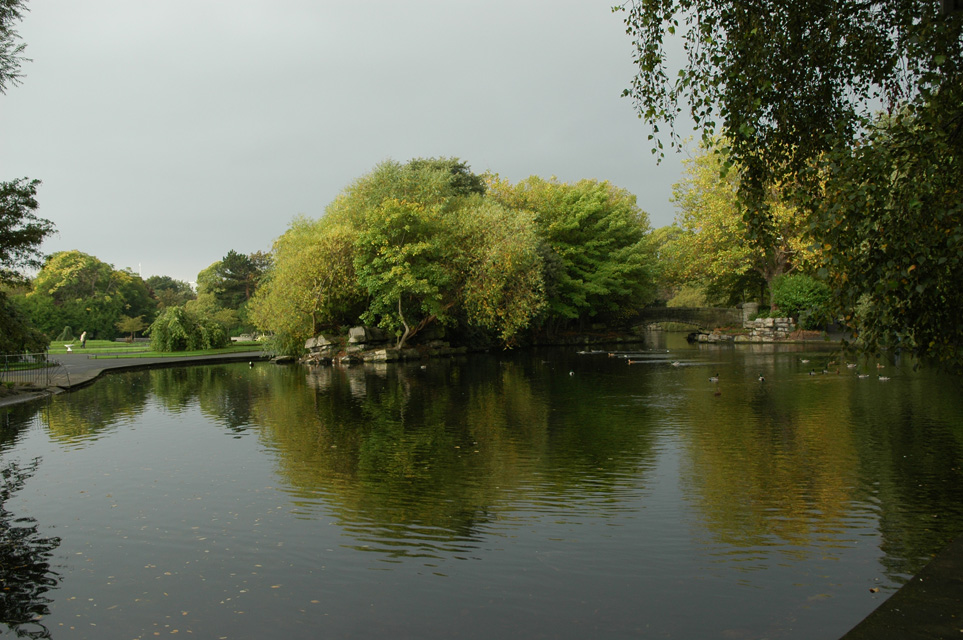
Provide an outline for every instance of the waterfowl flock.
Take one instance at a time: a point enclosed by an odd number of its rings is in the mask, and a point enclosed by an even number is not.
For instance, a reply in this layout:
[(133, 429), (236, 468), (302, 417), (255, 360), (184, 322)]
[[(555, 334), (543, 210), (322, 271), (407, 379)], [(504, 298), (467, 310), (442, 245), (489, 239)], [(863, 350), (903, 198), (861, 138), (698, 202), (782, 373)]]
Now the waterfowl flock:
[[(625, 358), (627, 365), (646, 364), (668, 364), (673, 367), (682, 367), (688, 364), (702, 364), (697, 362), (688, 363), (678, 360), (670, 360), (660, 355), (670, 353), (670, 350), (644, 350), (646, 351), (634, 352), (579, 351), (578, 354), (589, 355), (604, 354), (611, 358)], [(811, 367), (806, 373), (810, 378), (819, 375), (840, 374), (837, 360), (827, 360), (822, 368)], [(886, 368), (885, 364), (878, 362), (874, 365), (877, 370), (876, 379), (882, 382), (891, 380), (890, 376), (883, 375), (882, 370)], [(708, 382), (715, 384), (720, 383), (720, 374), (718, 371), (713, 375), (708, 376)], [(854, 376), (859, 379), (863, 379), (871, 377), (869, 373), (854, 371)], [(856, 369), (860, 366), (855, 362), (843, 362), (847, 369)], [(756, 378), (758, 382), (766, 382), (767, 378), (761, 371)], [(809, 358), (799, 358), (797, 362), (807, 364), (813, 361)], [(720, 391), (716, 388), (715, 395), (720, 395)], [(574, 376), (574, 371), (569, 373)], [(822, 358), (817, 358), (817, 362)]]

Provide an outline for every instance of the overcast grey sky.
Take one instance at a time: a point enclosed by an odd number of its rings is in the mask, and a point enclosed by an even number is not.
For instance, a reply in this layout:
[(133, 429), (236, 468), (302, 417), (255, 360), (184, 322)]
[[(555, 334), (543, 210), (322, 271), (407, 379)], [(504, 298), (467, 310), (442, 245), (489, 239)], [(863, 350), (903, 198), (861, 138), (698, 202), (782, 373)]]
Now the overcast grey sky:
[(672, 222), (671, 186), (681, 176), (680, 157), (672, 154), (658, 167), (648, 145), (649, 130), (620, 95), (632, 78), (631, 47), (619, 14), (610, 13), (611, 0), (500, 0), (480, 2), (445, 0), (369, 0), (362, 2), (311, 0), (163, 0), (33, 0), (18, 30), (27, 46), (24, 83), (0, 96), (0, 181), (26, 176), (42, 179), (39, 214), (55, 222), (59, 233), (43, 245), (45, 253), (76, 248), (120, 268), (188, 280), (232, 249), (245, 253), (268, 249), (297, 213), (316, 218), (344, 187), (387, 158), (404, 162), (413, 157), (456, 156), (479, 172), (491, 170), (515, 182), (533, 174), (571, 182), (583, 178), (605, 179), (634, 193), (656, 227)]

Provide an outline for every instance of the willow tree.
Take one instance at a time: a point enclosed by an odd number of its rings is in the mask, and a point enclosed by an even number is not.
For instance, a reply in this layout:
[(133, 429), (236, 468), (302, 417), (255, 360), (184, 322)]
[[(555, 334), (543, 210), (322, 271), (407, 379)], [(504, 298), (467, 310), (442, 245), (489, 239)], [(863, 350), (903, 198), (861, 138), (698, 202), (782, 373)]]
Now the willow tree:
[[(868, 282), (854, 252), (840, 248), (876, 243), (877, 225), (866, 220), (925, 213), (934, 223), (900, 225), (905, 235), (890, 250), (922, 244), (933, 248), (924, 265), (952, 263), (956, 249), (951, 243), (939, 248), (929, 242), (934, 234), (957, 238), (963, 225), (957, 207), (963, 150), (963, 15), (958, 3), (944, 0), (823, 0), (801, 3), (736, 0), (631, 0), (615, 8), (624, 12), (627, 30), (634, 40), (634, 60), (639, 71), (623, 94), (633, 99), (640, 117), (653, 126), (654, 153), (662, 154), (661, 126), (669, 124), (673, 146), (683, 138), (674, 128), (678, 117), (686, 111), (708, 141), (719, 134), (730, 142), (727, 157), (744, 169), (740, 187), (749, 233), (767, 243), (778, 237), (764, 198), (774, 183), (791, 186), (800, 205), (812, 211), (815, 232), (826, 234), (823, 250), (836, 271), (840, 310), (852, 314), (844, 305), (865, 295), (884, 305), (866, 326), (856, 316), (857, 328), (873, 338), (865, 344), (901, 343), (963, 366), (958, 350), (963, 333), (958, 323), (944, 323), (944, 313), (900, 312), (926, 288), (926, 298), (941, 309), (950, 309), (954, 287), (939, 269), (918, 280), (898, 272), (921, 263), (890, 257)], [(915, 144), (912, 135), (876, 136), (874, 112), (883, 107), (889, 115), (910, 113), (926, 144)], [(900, 195), (890, 200), (863, 197), (869, 181), (858, 179), (868, 169), (882, 189), (896, 188)], [(672, 60), (666, 45), (669, 40), (683, 43), (684, 59)], [(859, 150), (871, 148), (887, 159), (888, 169)], [(911, 166), (915, 181), (900, 181), (902, 164)], [(957, 179), (942, 180), (941, 173)]]
[[(788, 174), (800, 174), (825, 152), (853, 143), (880, 104), (894, 109), (905, 103), (924, 103), (934, 91), (960, 85), (963, 12), (944, 10), (950, 5), (942, 0), (823, 0), (791, 4), (773, 0), (630, 0), (614, 8), (624, 14), (628, 34), (632, 36), (637, 74), (623, 93), (632, 99), (640, 117), (653, 126), (654, 153), (662, 153), (660, 125), (669, 124), (671, 145), (681, 145), (682, 135), (674, 129), (678, 117), (686, 111), (709, 143), (719, 134), (731, 143), (731, 158), (745, 169), (744, 196), (761, 196), (767, 184)], [(667, 40), (683, 45), (685, 59), (673, 59), (666, 47)], [(961, 108), (958, 103), (944, 106), (957, 114)], [(751, 212), (755, 219), (765, 210)]]

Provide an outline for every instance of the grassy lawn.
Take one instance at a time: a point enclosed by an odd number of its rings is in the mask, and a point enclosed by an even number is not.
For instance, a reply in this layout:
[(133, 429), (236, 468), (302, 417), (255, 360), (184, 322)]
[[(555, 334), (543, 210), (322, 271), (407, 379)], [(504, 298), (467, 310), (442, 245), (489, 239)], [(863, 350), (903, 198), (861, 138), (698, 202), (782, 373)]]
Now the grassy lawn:
[(71, 344), (72, 353), (84, 354), (92, 358), (154, 357), (176, 357), (227, 354), (237, 352), (262, 351), (263, 343), (253, 342), (233, 342), (227, 347), (219, 349), (173, 352), (159, 352), (151, 351), (148, 343), (128, 343), (103, 340), (88, 340), (85, 348), (81, 348), (78, 340), (70, 343), (54, 342), (49, 345), (49, 354), (54, 355), (67, 353), (66, 344)]
[(117, 342), (106, 340), (88, 340), (85, 348), (81, 348), (79, 338), (71, 341), (58, 342), (52, 342), (48, 347), (49, 354), (60, 354), (67, 353), (67, 345), (71, 345), (73, 353), (85, 353), (90, 355), (107, 352), (143, 352), (149, 349), (149, 343), (129, 343)]

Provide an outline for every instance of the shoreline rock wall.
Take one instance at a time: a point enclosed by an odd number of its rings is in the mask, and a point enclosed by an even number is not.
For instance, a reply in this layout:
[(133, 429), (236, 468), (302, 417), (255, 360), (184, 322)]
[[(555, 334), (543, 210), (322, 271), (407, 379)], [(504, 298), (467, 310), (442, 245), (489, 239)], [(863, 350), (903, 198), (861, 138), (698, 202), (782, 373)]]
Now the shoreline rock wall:
[(750, 331), (747, 341), (780, 340), (785, 340), (797, 329), (796, 325), (792, 318), (786, 317), (782, 318), (761, 318), (754, 320), (744, 322), (743, 326)]
[[(307, 340), (304, 346), (308, 353), (300, 359), (301, 363), (315, 366), (326, 365), (397, 362), (463, 355), (472, 352), (483, 352), (489, 349), (463, 346), (454, 347), (444, 340), (434, 339), (400, 349), (395, 348), (380, 329), (373, 327), (359, 327), (350, 328), (348, 335), (320, 334)], [(552, 346), (633, 343), (645, 342), (640, 335), (622, 335), (604, 334), (600, 335), (580, 334), (560, 336), (549, 339), (541, 338), (533, 341), (530, 346)]]
[(708, 333), (697, 333), (694, 340), (701, 343), (729, 342), (740, 343), (756, 343), (777, 342), (789, 340), (791, 335), (796, 331), (797, 326), (791, 317), (782, 318), (759, 318), (755, 320), (748, 320), (743, 323), (744, 332), (725, 332), (718, 330)]

